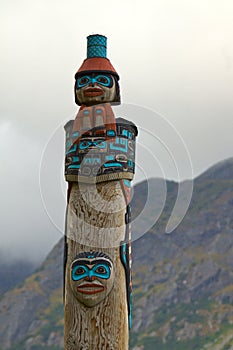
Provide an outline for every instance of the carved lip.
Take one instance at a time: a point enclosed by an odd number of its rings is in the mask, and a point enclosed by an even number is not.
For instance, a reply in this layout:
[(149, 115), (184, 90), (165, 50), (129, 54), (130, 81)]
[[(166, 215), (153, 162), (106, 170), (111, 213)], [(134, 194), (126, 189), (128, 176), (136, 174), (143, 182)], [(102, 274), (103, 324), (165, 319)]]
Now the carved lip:
[(83, 284), (78, 287), (77, 286), (77, 291), (82, 293), (85, 294), (95, 294), (103, 291), (104, 290), (104, 286), (98, 284), (92, 283), (85, 283), (87, 284)]
[(97, 87), (93, 88), (90, 87), (86, 88), (84, 92), (84, 96), (88, 97), (92, 97), (99, 96), (103, 94), (103, 90), (100, 88)]

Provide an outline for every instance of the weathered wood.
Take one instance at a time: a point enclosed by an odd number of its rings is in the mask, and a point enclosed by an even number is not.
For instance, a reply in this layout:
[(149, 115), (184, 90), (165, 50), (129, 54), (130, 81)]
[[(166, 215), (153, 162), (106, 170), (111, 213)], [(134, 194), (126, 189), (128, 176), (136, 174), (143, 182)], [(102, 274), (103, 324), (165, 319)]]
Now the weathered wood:
[[(66, 230), (68, 250), (65, 281), (65, 350), (128, 350), (128, 314), (125, 271), (120, 256), (120, 244), (125, 238), (125, 222), (126, 204), (123, 192), (119, 181), (112, 181), (95, 184), (83, 184), (73, 183), (70, 195), (67, 216), (67, 225)], [(77, 299), (73, 292), (71, 284), (74, 283), (71, 278), (71, 265), (77, 255), (82, 252), (89, 252), (91, 251), (97, 251), (105, 254), (110, 257), (113, 264), (114, 279), (112, 288), (110, 292), (103, 295), (103, 299), (97, 305), (90, 307), (85, 305)], [(90, 298), (94, 297), (90, 294)]]

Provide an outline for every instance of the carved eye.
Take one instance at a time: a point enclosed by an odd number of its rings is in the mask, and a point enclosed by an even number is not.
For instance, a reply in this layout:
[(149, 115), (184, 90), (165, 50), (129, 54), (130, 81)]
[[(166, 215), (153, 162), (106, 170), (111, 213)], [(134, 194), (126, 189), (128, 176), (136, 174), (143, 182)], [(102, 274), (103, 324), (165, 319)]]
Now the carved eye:
[(103, 75), (99, 75), (95, 77), (96, 81), (96, 82), (104, 86), (109, 87), (111, 86), (112, 80), (110, 77)]
[(111, 272), (111, 271), (110, 267), (106, 264), (100, 264), (102, 263), (98, 264), (93, 268), (93, 274), (103, 279), (107, 279), (110, 278)]
[(105, 268), (102, 266), (101, 266), (97, 267), (97, 269), (95, 271), (100, 274), (105, 274), (107, 272)]
[(85, 273), (85, 272), (84, 268), (80, 267), (79, 266), (75, 272), (75, 275), (80, 275)]
[(79, 148), (81, 149), (85, 149), (89, 147), (90, 145), (91, 147), (92, 142), (88, 141), (84, 141), (80, 142)]
[(93, 142), (95, 146), (99, 147), (100, 148), (104, 148), (106, 145), (105, 141), (101, 139), (97, 140)]
[(100, 76), (97, 80), (98, 82), (106, 84), (108, 83), (108, 79), (106, 77), (102, 76)]
[(87, 275), (88, 277), (88, 272), (89, 270), (87, 266), (78, 264), (79, 265), (77, 265), (73, 267), (72, 268), (71, 276), (73, 281), (78, 281), (86, 277)]
[(90, 79), (88, 76), (83, 76), (85, 77), (81, 77), (77, 80), (77, 84), (78, 88), (80, 88), (87, 85), (88, 83), (89, 85)]

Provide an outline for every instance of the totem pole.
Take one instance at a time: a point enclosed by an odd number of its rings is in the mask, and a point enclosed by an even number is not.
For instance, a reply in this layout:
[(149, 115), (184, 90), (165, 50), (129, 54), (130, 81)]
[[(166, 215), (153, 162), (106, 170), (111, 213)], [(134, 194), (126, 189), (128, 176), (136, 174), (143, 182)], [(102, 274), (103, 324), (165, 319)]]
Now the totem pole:
[(130, 182), (133, 178), (135, 163), (135, 139), (137, 135), (137, 128), (133, 123), (121, 118), (115, 118), (111, 106), (113, 104), (120, 104), (119, 76), (106, 56), (106, 37), (101, 35), (89, 35), (87, 39), (87, 57), (75, 75), (75, 102), (81, 106), (75, 119), (70, 121), (65, 125), (66, 137), (65, 177), (68, 183), (65, 244), (64, 275), (64, 311), (65, 321), (64, 350), (124, 350), (128, 349), (128, 335), (131, 324), (131, 260), (130, 237)]

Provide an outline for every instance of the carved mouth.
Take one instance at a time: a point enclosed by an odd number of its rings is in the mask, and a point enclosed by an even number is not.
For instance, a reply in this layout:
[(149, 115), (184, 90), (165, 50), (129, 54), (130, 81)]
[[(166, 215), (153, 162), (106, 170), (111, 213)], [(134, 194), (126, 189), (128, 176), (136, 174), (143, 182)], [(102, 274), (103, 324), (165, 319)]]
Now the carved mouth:
[(103, 90), (101, 88), (95, 87), (97, 88), (86, 88), (84, 92), (84, 96), (89, 97), (94, 97), (99, 96), (103, 94)]
[(78, 287), (77, 286), (77, 291), (84, 294), (95, 294), (103, 291), (104, 290), (104, 286), (94, 283), (86, 283), (84, 284), (83, 284)]

